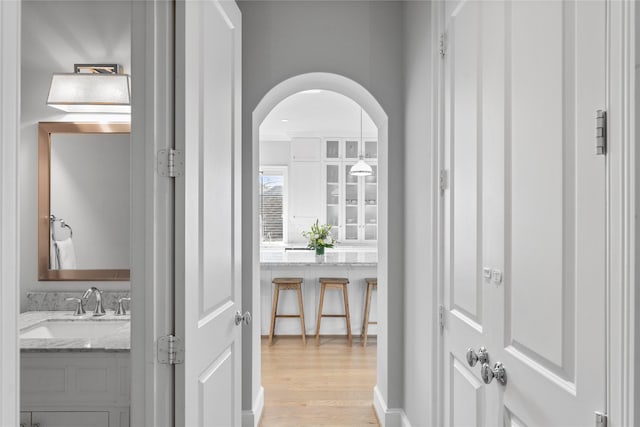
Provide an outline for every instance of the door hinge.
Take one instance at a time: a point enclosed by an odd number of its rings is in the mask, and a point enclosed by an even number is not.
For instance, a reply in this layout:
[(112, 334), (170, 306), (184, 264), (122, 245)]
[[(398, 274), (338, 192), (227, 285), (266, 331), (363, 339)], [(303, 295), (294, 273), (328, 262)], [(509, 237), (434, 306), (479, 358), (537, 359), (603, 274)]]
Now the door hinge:
[(184, 343), (181, 339), (173, 335), (169, 335), (158, 338), (157, 344), (157, 359), (159, 363), (171, 365), (180, 364), (184, 363)]
[(606, 155), (607, 151), (607, 115), (606, 111), (602, 110), (597, 110), (595, 118), (596, 122), (595, 126), (596, 148), (596, 155)]
[(595, 426), (598, 427), (607, 427), (608, 421), (608, 417), (606, 413), (600, 412), (595, 412)]
[(448, 187), (448, 171), (444, 169), (441, 169), (439, 175), (439, 188), (442, 195), (444, 192)]
[(439, 52), (441, 57), (444, 58), (446, 54), (446, 33), (441, 33), (439, 41)]
[(444, 307), (441, 303), (438, 307), (438, 313), (439, 325), (441, 329), (441, 331), (444, 329), (445, 323)]
[(181, 150), (171, 149), (163, 149), (158, 152), (157, 159), (157, 169), (160, 176), (173, 178), (180, 177), (184, 174), (184, 155)]

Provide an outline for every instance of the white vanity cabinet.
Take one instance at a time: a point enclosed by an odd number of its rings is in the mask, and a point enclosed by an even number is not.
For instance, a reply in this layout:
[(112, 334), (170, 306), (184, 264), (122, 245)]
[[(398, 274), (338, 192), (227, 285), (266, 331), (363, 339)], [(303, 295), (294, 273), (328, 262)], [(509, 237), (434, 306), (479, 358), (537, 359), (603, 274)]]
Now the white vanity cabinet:
[(65, 352), (43, 351), (41, 352), (23, 352), (21, 359), (21, 423), (28, 427), (128, 427), (130, 406), (130, 352)]
[(21, 427), (109, 427), (109, 412), (80, 412), (58, 411), (39, 411), (35, 412), (21, 412)]

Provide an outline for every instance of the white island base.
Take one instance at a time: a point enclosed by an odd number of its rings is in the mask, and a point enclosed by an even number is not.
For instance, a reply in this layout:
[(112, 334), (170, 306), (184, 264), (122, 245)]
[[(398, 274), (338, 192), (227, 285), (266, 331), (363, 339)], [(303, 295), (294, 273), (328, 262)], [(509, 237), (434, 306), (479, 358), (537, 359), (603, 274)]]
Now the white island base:
[[(354, 251), (328, 250), (325, 256), (317, 257), (310, 251), (281, 252), (271, 251), (261, 253), (261, 276), (260, 280), (261, 302), (261, 332), (263, 336), (269, 336), (272, 309), (273, 289), (272, 279), (278, 277), (299, 277), (304, 279), (302, 287), (305, 322), (307, 335), (315, 335), (320, 295), (319, 277), (345, 277), (349, 279), (348, 292), (350, 311), (352, 336), (357, 337), (361, 334), (366, 291), (365, 278), (377, 278), (377, 255), (375, 251)], [(344, 314), (344, 308), (342, 292), (328, 289), (325, 293), (323, 314)], [(278, 306), (278, 314), (298, 314), (297, 291), (280, 291)], [(344, 318), (322, 318), (321, 335), (347, 335), (347, 330)], [(300, 335), (300, 320), (296, 318), (277, 318), (274, 335)], [(377, 321), (377, 292), (373, 291), (369, 321)], [(375, 336), (377, 332), (376, 325), (369, 325), (368, 336)]]

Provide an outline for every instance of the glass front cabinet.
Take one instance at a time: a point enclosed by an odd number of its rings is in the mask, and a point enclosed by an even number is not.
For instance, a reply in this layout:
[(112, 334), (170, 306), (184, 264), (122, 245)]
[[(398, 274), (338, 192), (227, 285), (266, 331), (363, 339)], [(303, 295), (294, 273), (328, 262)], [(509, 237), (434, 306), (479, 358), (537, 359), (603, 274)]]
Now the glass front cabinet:
[[(324, 168), (326, 223), (333, 225), (333, 235), (340, 243), (352, 243), (375, 242), (377, 238), (378, 203), (377, 156), (377, 141), (364, 139), (361, 144), (359, 139), (336, 139), (324, 140)], [(366, 162), (373, 167), (373, 175), (364, 177), (351, 176), (349, 172), (351, 168), (358, 160), (362, 152)]]

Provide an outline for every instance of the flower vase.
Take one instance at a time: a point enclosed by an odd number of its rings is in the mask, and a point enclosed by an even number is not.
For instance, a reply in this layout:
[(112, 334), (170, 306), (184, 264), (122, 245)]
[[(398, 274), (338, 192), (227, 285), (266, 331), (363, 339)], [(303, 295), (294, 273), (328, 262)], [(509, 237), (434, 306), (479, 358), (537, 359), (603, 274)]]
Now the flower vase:
[(321, 256), (319, 255), (324, 255), (325, 251), (325, 248), (321, 246), (317, 247), (316, 247), (315, 251), (316, 255)]

